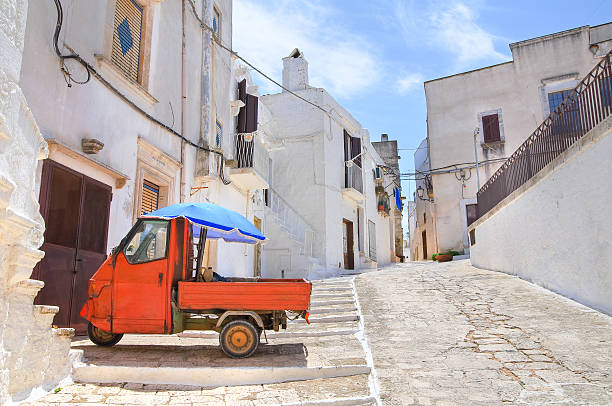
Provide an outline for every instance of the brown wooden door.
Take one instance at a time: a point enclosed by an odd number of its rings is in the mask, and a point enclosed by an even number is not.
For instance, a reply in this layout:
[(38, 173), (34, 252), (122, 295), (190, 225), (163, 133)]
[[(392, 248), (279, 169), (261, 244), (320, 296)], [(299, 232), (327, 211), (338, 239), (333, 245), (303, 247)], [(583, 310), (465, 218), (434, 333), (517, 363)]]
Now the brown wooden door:
[(423, 259), (426, 260), (428, 259), (427, 246), (427, 240), (426, 231), (423, 231), (422, 234), (423, 255)]
[(344, 269), (354, 269), (354, 261), (353, 238), (353, 223), (343, 218), (343, 243), (344, 265)]
[[(262, 251), (260, 242), (254, 245), (254, 265), (253, 276), (256, 277), (261, 276), (261, 251)], [(262, 231), (262, 220), (255, 216), (254, 219), (254, 224), (256, 228), (260, 231)]]
[(63, 327), (74, 327), (79, 334), (86, 331), (87, 321), (79, 316), (79, 312), (87, 298), (87, 283), (106, 257), (107, 236), (110, 205), (112, 194), (110, 187), (53, 161), (45, 160), (43, 167), (40, 200), (42, 214), (46, 224), (45, 239), (42, 249), (45, 253), (45, 257), (37, 266), (33, 276), (45, 282), (45, 286), (38, 294), (35, 303), (60, 306), (60, 310), (54, 318), (54, 324)]

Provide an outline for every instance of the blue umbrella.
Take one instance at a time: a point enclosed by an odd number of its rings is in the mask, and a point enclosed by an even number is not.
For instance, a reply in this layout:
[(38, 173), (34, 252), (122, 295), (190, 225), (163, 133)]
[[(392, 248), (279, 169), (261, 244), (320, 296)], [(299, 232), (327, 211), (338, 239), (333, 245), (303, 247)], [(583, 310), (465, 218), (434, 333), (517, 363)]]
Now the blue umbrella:
[[(194, 224), (207, 228), (206, 239), (216, 239), (221, 238), (226, 241), (231, 242), (240, 242), (253, 244), (258, 242), (265, 241), (266, 237), (246, 218), (239, 213), (211, 203), (181, 203), (165, 207), (144, 215), (144, 217), (168, 219), (172, 219), (178, 217), (184, 217)], [(194, 235), (199, 236), (199, 227), (194, 227)]]

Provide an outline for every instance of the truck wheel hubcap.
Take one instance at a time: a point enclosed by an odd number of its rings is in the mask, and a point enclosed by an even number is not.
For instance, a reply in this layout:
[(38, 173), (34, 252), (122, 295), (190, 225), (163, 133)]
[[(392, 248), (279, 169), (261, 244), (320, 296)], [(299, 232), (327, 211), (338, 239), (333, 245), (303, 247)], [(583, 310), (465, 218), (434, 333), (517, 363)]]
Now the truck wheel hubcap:
[(238, 353), (242, 353), (248, 351), (254, 338), (250, 333), (250, 331), (243, 327), (237, 326), (233, 327), (229, 333), (226, 341), (231, 350)]

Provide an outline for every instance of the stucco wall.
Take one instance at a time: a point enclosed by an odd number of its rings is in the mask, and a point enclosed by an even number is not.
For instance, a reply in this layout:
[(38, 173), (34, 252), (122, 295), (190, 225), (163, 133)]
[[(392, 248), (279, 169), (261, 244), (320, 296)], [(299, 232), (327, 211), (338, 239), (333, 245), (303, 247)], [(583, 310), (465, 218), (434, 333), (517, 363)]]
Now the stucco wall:
[(612, 314), (612, 218), (610, 211), (612, 198), (610, 157), (612, 153), (612, 117), (609, 117), (569, 151), (549, 165), (539, 174), (511, 196), (492, 209), (493, 215), (484, 217), (475, 223), (475, 243), (471, 248), (471, 263), (477, 267), (513, 274), (590, 306)]
[(73, 329), (51, 329), (51, 321), (58, 308), (50, 306), (33, 306), (33, 299), (44, 284), (29, 278), (36, 263), (42, 258), (44, 253), (38, 249), (42, 243), (44, 227), (34, 189), (34, 181), (37, 161), (44, 158), (48, 152), (46, 144), (42, 138), (26, 99), (19, 85), (19, 75), (21, 67), (28, 1), (2, 0), (0, 4), (0, 100), (0, 404), (25, 399), (38, 387), (48, 391), (70, 372), (68, 353)]
[[(573, 89), (598, 61), (590, 50), (589, 26), (571, 30), (509, 45), (514, 59), (509, 62), (426, 82), (425, 87), (431, 168), (446, 168), (450, 165), (475, 162), (473, 129), (482, 126), (478, 115), (486, 112), (499, 111), (503, 144), (483, 145), (482, 127), (477, 142), (478, 157), (480, 162), (500, 158), (507, 158), (534, 130), (549, 114), (547, 93)], [(457, 179), (458, 173), (433, 174), (437, 241), (440, 251), (452, 249), (459, 251), (468, 250), (465, 221), (461, 200), (475, 198), (478, 187), (476, 169), (472, 168), (465, 171), (466, 182)], [(501, 162), (481, 163), (480, 186), (501, 166)]]

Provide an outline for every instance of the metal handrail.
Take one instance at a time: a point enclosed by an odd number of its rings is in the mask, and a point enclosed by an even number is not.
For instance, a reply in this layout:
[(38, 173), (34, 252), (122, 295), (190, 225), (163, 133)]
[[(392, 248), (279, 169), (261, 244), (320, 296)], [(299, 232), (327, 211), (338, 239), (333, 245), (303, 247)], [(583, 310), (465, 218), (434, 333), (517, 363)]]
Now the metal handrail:
[(478, 218), (480, 218), (505, 198), (525, 183), (567, 149), (612, 113), (612, 68), (610, 62), (612, 55), (612, 50), (590, 71), (563, 101), (517, 149), (486, 182), (477, 193), (478, 205)]

